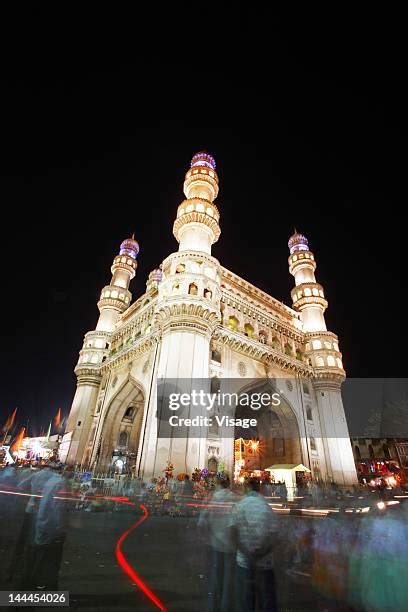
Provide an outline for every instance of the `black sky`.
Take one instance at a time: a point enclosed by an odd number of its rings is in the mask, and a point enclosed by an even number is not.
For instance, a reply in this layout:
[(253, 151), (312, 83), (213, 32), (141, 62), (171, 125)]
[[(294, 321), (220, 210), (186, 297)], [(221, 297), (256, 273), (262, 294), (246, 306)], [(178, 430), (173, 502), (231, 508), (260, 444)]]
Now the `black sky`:
[[(220, 179), (221, 239), (212, 251), (222, 264), (289, 305), (293, 280), (287, 268), (287, 240), (294, 226), (307, 235), (318, 262), (317, 279), (323, 285), (330, 304), (326, 318), (329, 329), (338, 333), (348, 376), (405, 376), (403, 329), (405, 320), (404, 227), (399, 206), (404, 199), (401, 136), (403, 86), (398, 15), (314, 15), (306, 13), (287, 16), (258, 15), (219, 22), (213, 48), (203, 35), (186, 40), (182, 56), (170, 57), (164, 44), (157, 62), (151, 62), (149, 53), (81, 53), (46, 53), (47, 61), (39, 61), (29, 51), (9, 62), (0, 79), (2, 107), (0, 186), (3, 215), (2, 234), (2, 274), (3, 338), (0, 420), (17, 405), (22, 425), (28, 416), (35, 433), (61, 408), (67, 415), (75, 388), (74, 368), (84, 333), (95, 326), (98, 314), (96, 304), (101, 288), (110, 281), (110, 265), (122, 239), (134, 231), (141, 246), (137, 276), (131, 288), (135, 298), (144, 290), (147, 273), (178, 247), (171, 231), (176, 209), (182, 198), (182, 180), (192, 155), (203, 147), (215, 156)], [(222, 37), (223, 53), (217, 48)]]

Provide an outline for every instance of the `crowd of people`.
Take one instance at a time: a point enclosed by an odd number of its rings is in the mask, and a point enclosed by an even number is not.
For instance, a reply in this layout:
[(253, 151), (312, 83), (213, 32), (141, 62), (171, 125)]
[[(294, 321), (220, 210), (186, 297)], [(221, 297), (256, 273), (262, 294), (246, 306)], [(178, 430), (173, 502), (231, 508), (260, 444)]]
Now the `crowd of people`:
[[(244, 495), (238, 495), (231, 490), (229, 481), (227, 477), (218, 483), (216, 490), (207, 500), (207, 505), (200, 515), (199, 526), (207, 531), (209, 548), (209, 610), (233, 611), (278, 610), (279, 584), (288, 579), (303, 585), (306, 599), (304, 610), (308, 609), (314, 595), (327, 609), (382, 612), (408, 610), (408, 503), (387, 507), (379, 495), (360, 495), (366, 504), (371, 502), (368, 513), (351, 512), (350, 501), (340, 504), (323, 518), (307, 518), (294, 514), (274, 513), (261, 491), (259, 480), (251, 478), (246, 482)], [(335, 485), (330, 487), (318, 487), (320, 497), (327, 495), (329, 502), (347, 500), (351, 493), (343, 494)]]
[[(390, 506), (386, 505), (392, 494), (383, 490), (374, 491), (367, 487), (344, 490), (334, 485), (321, 485), (312, 482), (299, 489), (297, 503), (288, 501), (285, 483), (262, 482), (252, 477), (240, 484), (231, 483), (226, 473), (212, 474), (196, 472), (176, 479), (169, 469), (164, 476), (148, 482), (138, 478), (120, 480), (120, 494), (153, 508), (159, 498), (170, 516), (175, 505), (190, 511), (176, 515), (192, 517), (197, 530), (197, 540), (208, 546), (208, 598), (202, 610), (225, 611), (278, 610), (282, 580), (299, 586), (312, 601), (314, 596), (327, 603), (328, 609), (378, 612), (408, 610), (408, 502), (392, 501)], [(98, 502), (96, 479), (86, 481), (57, 461), (51, 461), (34, 467), (8, 466), (0, 470), (0, 489), (26, 496), (25, 508), (18, 535), (10, 555), (6, 580), (10, 587), (21, 589), (53, 590), (58, 588), (58, 577), (67, 531), (67, 511), (96, 510)], [(13, 514), (14, 495), (1, 495), (0, 512), (4, 517)], [(325, 516), (303, 516), (295, 510), (315, 507), (327, 508)], [(77, 502), (71, 504), (63, 503), (63, 496), (75, 493)], [(115, 510), (117, 504), (110, 502), (109, 511)], [(304, 609), (310, 609), (305, 602)]]

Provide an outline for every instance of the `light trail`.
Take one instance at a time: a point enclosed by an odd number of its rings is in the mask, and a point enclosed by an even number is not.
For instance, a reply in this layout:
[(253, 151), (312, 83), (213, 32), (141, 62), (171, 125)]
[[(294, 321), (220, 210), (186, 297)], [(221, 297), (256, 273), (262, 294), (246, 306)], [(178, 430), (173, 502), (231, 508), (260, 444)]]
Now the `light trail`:
[(146, 507), (142, 504), (140, 506), (144, 513), (141, 517), (122, 534), (117, 541), (115, 550), (116, 558), (121, 568), (157, 608), (163, 612), (166, 612), (166, 607), (147, 585), (139, 576), (126, 559), (121, 549), (121, 547), (126, 538), (140, 525), (148, 518), (149, 514)]
[[(124, 532), (118, 539), (115, 546), (115, 554), (118, 564), (124, 572), (131, 580), (160, 611), (166, 612), (166, 608), (159, 598), (141, 578), (127, 560), (121, 549), (121, 547), (126, 538), (141, 524), (148, 518), (149, 514), (147, 509), (143, 504), (139, 504), (144, 514)], [(136, 507), (136, 504), (130, 501), (128, 497), (118, 496), (92, 496), (93, 499), (103, 499), (111, 501), (115, 501), (130, 506)], [(44, 495), (12, 491), (0, 490), (0, 494), (28, 497), (42, 498)], [(75, 497), (69, 497), (53, 496), (54, 499), (66, 501), (82, 501)], [(89, 495), (88, 499), (92, 498)]]

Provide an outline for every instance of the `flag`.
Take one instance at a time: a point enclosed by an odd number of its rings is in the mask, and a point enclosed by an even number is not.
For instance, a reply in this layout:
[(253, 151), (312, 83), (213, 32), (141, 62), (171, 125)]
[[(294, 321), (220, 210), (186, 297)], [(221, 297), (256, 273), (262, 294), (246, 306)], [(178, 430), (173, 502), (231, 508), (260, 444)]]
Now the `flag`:
[(22, 427), (10, 448), (10, 450), (12, 453), (16, 452), (20, 449), (22, 441), (23, 441), (25, 433), (25, 427)]
[(59, 430), (61, 426), (61, 409), (59, 408), (55, 417), (54, 418), (54, 423), (55, 427)]
[(11, 415), (7, 418), (6, 422), (3, 427), (2, 431), (3, 433), (8, 432), (13, 425), (14, 424), (17, 408), (15, 408)]

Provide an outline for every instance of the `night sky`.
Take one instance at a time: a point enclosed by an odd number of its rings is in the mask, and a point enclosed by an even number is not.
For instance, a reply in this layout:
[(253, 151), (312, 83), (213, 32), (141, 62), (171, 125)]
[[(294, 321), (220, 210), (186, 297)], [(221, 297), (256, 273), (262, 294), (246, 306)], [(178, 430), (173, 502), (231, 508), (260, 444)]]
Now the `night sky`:
[[(357, 377), (406, 375), (404, 337), (398, 327), (405, 325), (405, 230), (398, 208), (406, 197), (402, 185), (405, 169), (400, 151), (401, 95), (404, 79), (401, 72), (399, 35), (382, 16), (320, 17), (306, 13), (283, 18), (230, 21), (222, 55), (202, 37), (203, 52), (192, 53), (194, 40), (186, 40), (185, 55), (174, 58), (164, 50), (160, 61), (153, 64), (136, 52), (108, 60), (108, 53), (56, 58), (41, 63), (29, 54), (9, 65), (0, 78), (2, 102), (1, 160), (3, 349), (1, 357), (0, 420), (17, 405), (21, 425), (29, 418), (30, 432), (38, 434), (60, 407), (66, 417), (75, 390), (74, 368), (85, 332), (96, 327), (100, 289), (110, 281), (110, 267), (121, 241), (134, 231), (140, 246), (137, 275), (131, 286), (134, 299), (144, 291), (147, 273), (178, 247), (171, 229), (182, 194), (183, 177), (193, 153), (204, 148), (215, 156), (220, 182), (219, 206), (222, 234), (212, 253), (223, 265), (289, 305), (293, 279), (289, 274), (287, 241), (294, 227), (307, 235), (318, 262), (317, 279), (323, 286), (330, 305), (326, 314), (328, 329), (338, 333), (347, 375)], [(213, 35), (220, 40), (227, 22), (221, 20)]]

